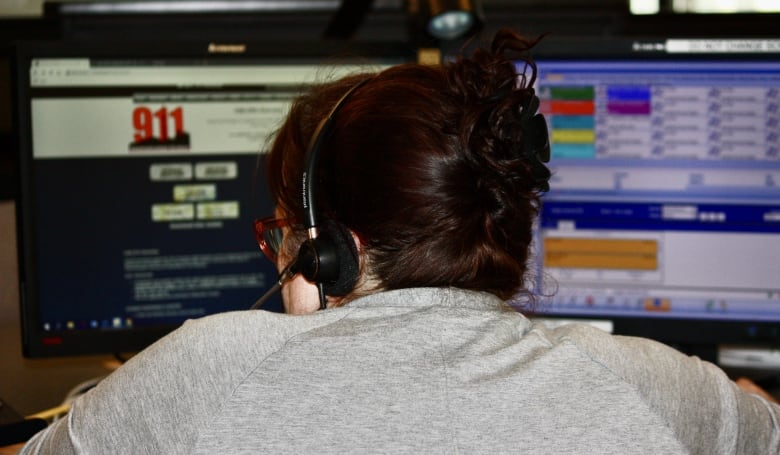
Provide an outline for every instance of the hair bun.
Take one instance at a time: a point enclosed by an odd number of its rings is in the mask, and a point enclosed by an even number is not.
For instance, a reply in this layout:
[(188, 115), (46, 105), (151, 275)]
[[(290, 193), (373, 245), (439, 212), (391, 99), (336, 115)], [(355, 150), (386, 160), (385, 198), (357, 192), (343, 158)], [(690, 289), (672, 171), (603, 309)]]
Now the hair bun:
[(470, 161), (482, 169), (475, 169), (476, 173), (484, 178), (493, 178), (487, 175), (494, 171), (500, 174), (494, 177), (513, 180), (523, 191), (548, 192), (551, 173), (545, 164), (550, 161), (550, 145), (547, 124), (543, 115), (539, 112), (540, 102), (532, 86), (536, 79), (536, 67), (528, 52), (538, 40), (529, 40), (507, 29), (498, 32), (489, 49), (476, 49), (471, 57), (461, 57), (449, 67), (451, 89), (462, 104), (462, 113), (459, 127), (461, 144), (464, 153), (474, 155)]

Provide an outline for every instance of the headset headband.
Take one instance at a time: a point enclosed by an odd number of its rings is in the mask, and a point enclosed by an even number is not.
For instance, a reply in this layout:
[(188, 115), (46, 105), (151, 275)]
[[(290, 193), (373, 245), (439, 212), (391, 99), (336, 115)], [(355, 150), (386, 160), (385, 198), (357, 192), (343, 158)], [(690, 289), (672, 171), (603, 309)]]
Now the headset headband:
[(337, 113), (351, 95), (359, 88), (369, 81), (369, 79), (364, 79), (353, 86), (348, 90), (342, 96), (335, 104), (327, 116), (320, 123), (314, 133), (307, 149), (304, 159), (304, 169), (302, 175), (302, 205), (304, 212), (303, 222), (309, 233), (309, 238), (317, 238), (317, 208), (314, 196), (316, 190), (315, 186), (319, 183), (315, 177), (321, 151), (324, 142), (330, 137), (335, 119)]

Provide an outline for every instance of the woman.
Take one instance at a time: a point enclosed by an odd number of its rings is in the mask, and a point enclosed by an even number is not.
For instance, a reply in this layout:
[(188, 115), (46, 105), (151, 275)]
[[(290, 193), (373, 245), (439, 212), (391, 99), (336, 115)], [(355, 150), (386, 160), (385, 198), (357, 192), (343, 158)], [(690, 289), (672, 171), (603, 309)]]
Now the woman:
[[(536, 115), (535, 68), (525, 54), (534, 44), (511, 32), (500, 31), (489, 48), (444, 66), (400, 65), (375, 74), (356, 75), (316, 87), (298, 99), (278, 134), (269, 157), (269, 178), (278, 218), (257, 223), (261, 246), (280, 271), (285, 308), (296, 317), (258, 311), (223, 314), (191, 322), (137, 356), (77, 402), (68, 417), (35, 438), (25, 450), (62, 453), (189, 453), (412, 452), (495, 453), (779, 453), (780, 407), (741, 390), (716, 367), (647, 340), (612, 336), (586, 326), (574, 325), (553, 329), (535, 324), (506, 305), (505, 300), (525, 295), (531, 227), (550, 174), (544, 165), (548, 151), (543, 119)], [(526, 61), (518, 75), (513, 61)]]
[[(408, 64), (394, 67), (375, 75), (358, 75), (327, 84), (301, 97), (295, 104), (271, 151), (267, 177), (282, 220), (300, 220), (292, 224), (281, 252), (280, 267), (289, 263), (297, 254), (305, 234), (301, 181), (314, 129), (350, 88), (355, 91), (342, 101), (319, 151), (317, 174), (321, 179), (314, 193), (319, 205), (318, 216), (350, 230), (360, 250), (361, 278), (355, 289), (345, 290), (344, 296), (329, 299), (329, 306), (339, 306), (360, 295), (377, 291), (425, 286), (448, 286), (490, 292), (506, 300), (523, 290), (532, 223), (539, 205), (538, 193), (546, 188), (550, 173), (541, 162), (549, 160), (546, 125), (536, 110), (539, 102), (530, 88), (535, 78), (535, 68), (529, 59), (530, 78), (522, 74), (520, 82), (510, 56), (496, 57), (505, 53), (522, 57), (531, 44), (507, 32), (496, 36), (493, 53), (481, 52), (448, 68)], [(298, 311), (297, 301), (286, 291), (287, 310)]]

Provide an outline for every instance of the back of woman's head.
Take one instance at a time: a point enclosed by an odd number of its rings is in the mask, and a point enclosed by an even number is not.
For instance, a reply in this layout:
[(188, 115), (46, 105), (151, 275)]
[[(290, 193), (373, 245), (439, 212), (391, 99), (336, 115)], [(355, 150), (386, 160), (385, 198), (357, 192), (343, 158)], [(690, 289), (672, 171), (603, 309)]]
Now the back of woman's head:
[(523, 288), (533, 221), (539, 209), (539, 192), (545, 189), (549, 171), (535, 157), (526, 155), (531, 116), (535, 67), (526, 54), (534, 44), (509, 31), (499, 31), (489, 49), (478, 49), (470, 56), (439, 66), (408, 64), (392, 67), (374, 75), (358, 75), (322, 85), (297, 99), (270, 152), (268, 171), (272, 194), (281, 212), (301, 219), (301, 177), (304, 152), (316, 127), (346, 90), (365, 78), (371, 79), (349, 96), (336, 115), (331, 135), (322, 146), (318, 175), (322, 180), (316, 195), (322, 217), (338, 221), (354, 232), (361, 241), (361, 254), (378, 289), (392, 289), (428, 286), (449, 286), (486, 291), (507, 299)]

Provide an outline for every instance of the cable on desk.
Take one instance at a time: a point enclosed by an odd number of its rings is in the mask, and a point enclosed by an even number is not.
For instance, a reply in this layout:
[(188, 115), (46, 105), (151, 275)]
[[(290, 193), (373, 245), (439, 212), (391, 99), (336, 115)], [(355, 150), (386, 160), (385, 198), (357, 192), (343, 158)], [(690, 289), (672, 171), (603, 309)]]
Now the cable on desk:
[(66, 403), (31, 415), (24, 417), (27, 419), (42, 419), (48, 421), (53, 421), (61, 417), (67, 413), (70, 409), (72, 403)]
[(65, 415), (70, 409), (73, 402), (77, 398), (95, 387), (105, 376), (101, 376), (96, 378), (90, 379), (78, 384), (69, 391), (60, 405), (44, 410), (26, 417), (28, 419), (42, 419), (52, 423)]
[(68, 404), (77, 398), (90, 390), (96, 386), (106, 376), (100, 376), (82, 382), (73, 387), (66, 395), (63, 401), (63, 404)]

